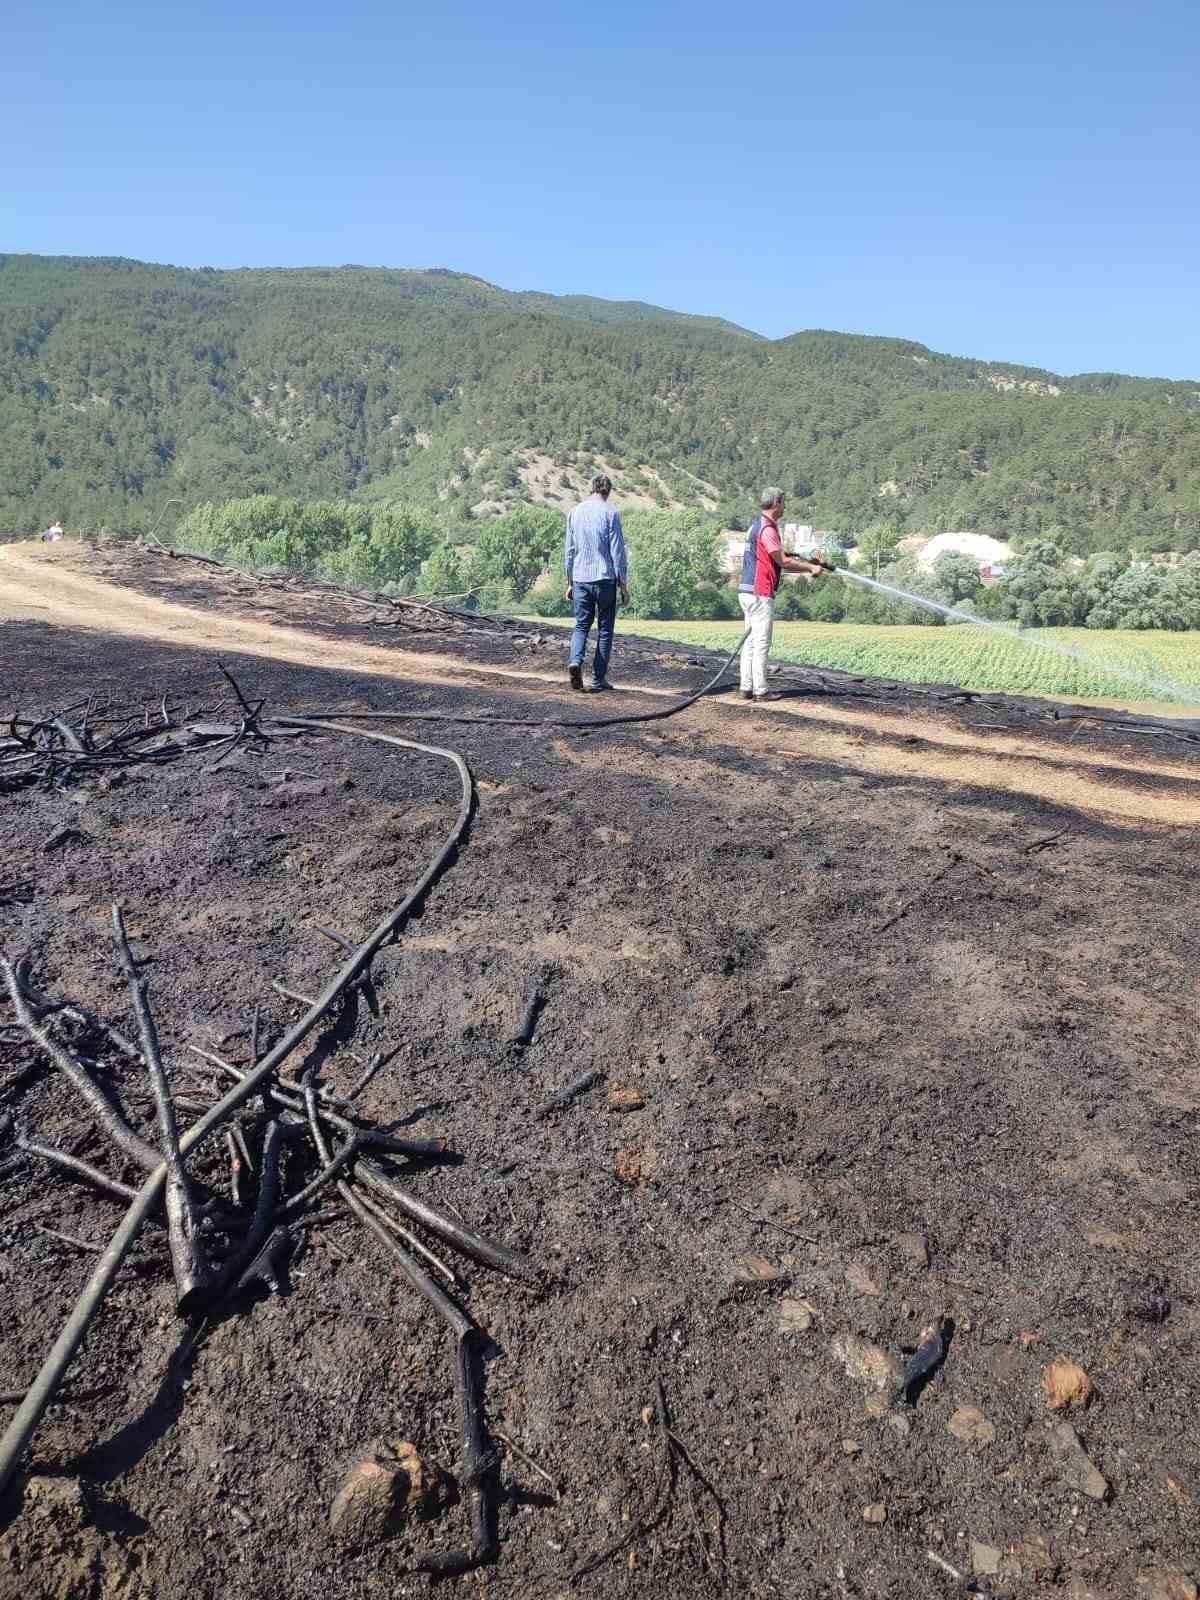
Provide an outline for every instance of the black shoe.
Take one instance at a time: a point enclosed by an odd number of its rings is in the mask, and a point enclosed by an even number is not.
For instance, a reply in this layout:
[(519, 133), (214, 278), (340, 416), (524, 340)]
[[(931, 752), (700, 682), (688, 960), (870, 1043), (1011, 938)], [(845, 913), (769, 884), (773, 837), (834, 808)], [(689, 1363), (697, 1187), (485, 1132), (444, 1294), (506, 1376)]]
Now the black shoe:
[(743, 701), (753, 701), (754, 697), (753, 691), (745, 690), (740, 690), (740, 696)]
[(582, 667), (578, 665), (571, 665), (569, 668), (569, 680), (571, 689), (575, 691), (583, 691)]
[(593, 681), (590, 687), (590, 692), (594, 693), (609, 692), (613, 692), (614, 687), (607, 679)]

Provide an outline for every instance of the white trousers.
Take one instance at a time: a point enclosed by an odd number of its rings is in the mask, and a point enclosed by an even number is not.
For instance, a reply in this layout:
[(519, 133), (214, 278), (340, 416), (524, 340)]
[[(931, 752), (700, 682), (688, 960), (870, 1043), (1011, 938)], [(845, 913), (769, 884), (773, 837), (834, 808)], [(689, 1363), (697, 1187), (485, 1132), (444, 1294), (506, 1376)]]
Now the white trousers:
[(742, 691), (751, 691), (756, 694), (765, 694), (767, 690), (767, 664), (772, 637), (775, 602), (773, 597), (745, 594), (739, 594), (739, 600), (750, 635), (743, 646), (740, 655), (740, 684)]

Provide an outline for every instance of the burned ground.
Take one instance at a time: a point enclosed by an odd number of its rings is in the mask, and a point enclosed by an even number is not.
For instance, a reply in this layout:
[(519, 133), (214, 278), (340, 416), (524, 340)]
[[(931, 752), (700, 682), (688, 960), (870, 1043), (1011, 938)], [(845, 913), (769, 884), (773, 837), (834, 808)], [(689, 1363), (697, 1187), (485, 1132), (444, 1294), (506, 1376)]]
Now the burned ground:
[[(395, 731), (454, 746), (473, 768), (479, 802), (464, 849), (374, 971), (381, 1009), (326, 1066), (344, 1084), (380, 1044), (402, 1048), (365, 1097), (375, 1119), (446, 1136), (462, 1161), (410, 1181), (545, 1268), (542, 1290), (471, 1267), (469, 1307), (489, 1335), (488, 1418), (513, 1493), (501, 1516), (502, 1553), (481, 1581), (492, 1594), (910, 1596), (953, 1592), (925, 1550), (970, 1571), (972, 1541), (1003, 1554), (996, 1592), (1128, 1595), (1147, 1569), (1199, 1576), (1200, 1447), (1193, 1421), (1200, 1371), (1196, 852), (1200, 768), (1187, 746), (1074, 722), (1021, 730), (1000, 756), (976, 709), (890, 701), (829, 735), (836, 704), (816, 699), (782, 716), (706, 701), (672, 721), (592, 732), (396, 722)], [(5, 1508), (0, 1595), (325, 1596), (418, 1591), (409, 1537), (348, 1554), (330, 1541), (328, 1510), (344, 1470), (374, 1442), (406, 1439), (454, 1470), (458, 1449), (447, 1336), (350, 1218), (313, 1228), (288, 1292), (221, 1317), (189, 1358), (167, 1365), (182, 1336), (157, 1226), (117, 1285), (33, 1446), (28, 1487)], [(360, 938), (417, 877), (454, 816), (458, 789), (444, 764), (351, 739), (311, 735), (212, 765), (196, 755), (113, 783), (0, 797), (5, 880), (31, 880), (30, 897), (0, 906), (0, 949), (31, 952), (43, 986), (122, 1019), (128, 1005), (105, 933), (109, 902), (121, 901), (144, 953), (172, 1076), (214, 1092), (187, 1043), (239, 1054), (256, 1002), (271, 1037), (297, 1014), (270, 982), (312, 993), (333, 968), (320, 923)], [(561, 642), (454, 636), (455, 674), (395, 640), (403, 675), (386, 680), (321, 664), (359, 625), (326, 619), (308, 665), (221, 653), (245, 689), (277, 709), (362, 704), (534, 717), (575, 712), (556, 685), (488, 669), (556, 670)], [(37, 1226), (102, 1242), (121, 1207), (0, 1148), (0, 1391), (29, 1381), (78, 1293), (90, 1261)], [(52, 618), (3, 624), (5, 706), (43, 710), (89, 692), (211, 706), (221, 689), (212, 648), (87, 632)], [(62, 1081), (21, 1042), (0, 1038), (0, 1114), (121, 1174)], [(884, 1406), (830, 1351), (849, 1332), (902, 1357), (935, 1314), (953, 1328), (947, 1359), (912, 1405)], [(1098, 1396), (1073, 1422), (1110, 1489), (1102, 1502), (1079, 1494), (1053, 1450), (1040, 1372), (1060, 1354), (1087, 1368)], [(669, 1507), (658, 1501), (657, 1383), (663, 1383), (677, 1435), (724, 1505), (724, 1555), (715, 1496), (685, 1472)], [(635, 675), (649, 689), (698, 687), (706, 671), (646, 651)], [(550, 1117), (533, 1114), (555, 1090), (590, 1069), (606, 1078)], [(571, 1571), (645, 1519), (657, 1524), (572, 1587)], [(132, 1116), (150, 1122), (143, 1086), (125, 1065), (108, 1075)], [(546, 997), (531, 1046), (510, 1045), (533, 982)], [(187, 603), (223, 615), (216, 589), (189, 572)], [(1166, 1284), (1166, 1320), (1138, 1315), (1149, 1281)], [(947, 1426), (967, 1406), (991, 1424), (962, 1439)], [(219, 1187), (225, 1152), (214, 1139), (197, 1165)], [(608, 1110), (614, 1087), (638, 1090), (640, 1110)], [(457, 1511), (431, 1537), (460, 1543)], [(556, 1480), (557, 1498), (506, 1440)]]

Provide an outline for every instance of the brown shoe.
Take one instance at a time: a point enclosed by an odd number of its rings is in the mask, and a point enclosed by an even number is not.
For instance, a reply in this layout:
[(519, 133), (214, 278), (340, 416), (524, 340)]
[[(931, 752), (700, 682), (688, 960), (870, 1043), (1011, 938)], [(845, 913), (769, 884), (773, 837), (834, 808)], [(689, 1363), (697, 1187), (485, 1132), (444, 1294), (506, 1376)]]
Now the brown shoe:
[(748, 702), (753, 701), (754, 697), (753, 691), (745, 690), (741, 690), (740, 695), (741, 699)]
[(578, 665), (571, 665), (569, 668), (569, 680), (571, 689), (575, 691), (583, 691), (583, 686), (582, 667)]
[(756, 703), (769, 702), (775, 702), (783, 699), (783, 695), (776, 691), (766, 691), (768, 692), (754, 694), (753, 698)]

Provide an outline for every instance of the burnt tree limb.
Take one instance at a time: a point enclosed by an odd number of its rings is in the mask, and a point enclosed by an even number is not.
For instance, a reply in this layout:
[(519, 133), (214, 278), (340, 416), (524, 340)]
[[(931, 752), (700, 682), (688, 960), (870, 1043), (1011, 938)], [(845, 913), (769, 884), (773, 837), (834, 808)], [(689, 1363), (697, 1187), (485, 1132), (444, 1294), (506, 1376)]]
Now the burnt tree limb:
[(168, 1171), (164, 1197), (169, 1245), (179, 1313), (186, 1315), (199, 1306), (210, 1294), (214, 1278), (202, 1247), (200, 1226), (194, 1196), (180, 1153), (178, 1133), (156, 1027), (149, 1003), (147, 980), (134, 961), (121, 910), (115, 903), (112, 908), (112, 925), (121, 962), (132, 996), (145, 1060), (156, 1106), (161, 1144)]
[(98, 1126), (119, 1150), (146, 1171), (153, 1171), (159, 1164), (160, 1158), (157, 1151), (133, 1130), (82, 1066), (37, 1022), (23, 993), (12, 963), (0, 956), (0, 973), (3, 977), (18, 1021), (28, 1036), (43, 1051), (86, 1103)]

